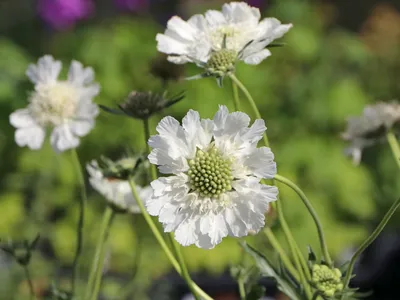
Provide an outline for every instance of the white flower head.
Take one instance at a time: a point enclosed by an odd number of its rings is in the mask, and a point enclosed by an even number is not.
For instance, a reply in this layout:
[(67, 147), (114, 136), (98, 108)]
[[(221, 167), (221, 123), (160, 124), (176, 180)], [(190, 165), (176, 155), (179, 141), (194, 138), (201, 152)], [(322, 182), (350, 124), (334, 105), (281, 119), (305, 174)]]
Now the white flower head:
[[(90, 176), (89, 181), (92, 187), (96, 190), (114, 207), (119, 210), (126, 211), (133, 213), (140, 213), (140, 209), (135, 198), (133, 197), (129, 182), (123, 179), (108, 177), (104, 176), (104, 175), (97, 162), (98, 161), (92, 160), (86, 167), (88, 172)], [(137, 185), (137, 191), (141, 201), (146, 202), (150, 198), (152, 193), (152, 189), (150, 186), (142, 187)]]
[(92, 101), (93, 97), (99, 93), (99, 84), (93, 83), (94, 77), (94, 73), (92, 68), (84, 68), (80, 62), (72, 61), (68, 74), (67, 80), (57, 80), (62, 67), (61, 62), (56, 60), (51, 55), (46, 55), (39, 59), (37, 65), (30, 65), (27, 70), (26, 74), (35, 85), (34, 91), (30, 95), (28, 99), (29, 103), (27, 107), (16, 111), (10, 115), (10, 123), (16, 128), (15, 137), (16, 143), (20, 146), (27, 146), (32, 149), (40, 149), (44, 141), (46, 129), (52, 127), (52, 132), (50, 138), (51, 145), (55, 151), (60, 152), (79, 146), (79, 137), (85, 136), (94, 127), (95, 119), (99, 112), (97, 107)]
[(342, 133), (342, 138), (352, 144), (349, 147), (345, 149), (345, 153), (351, 156), (355, 164), (360, 164), (363, 148), (373, 145), (384, 139), (386, 133), (400, 124), (400, 104), (395, 101), (389, 103), (381, 102), (374, 105), (369, 105), (365, 107), (361, 116), (357, 117), (352, 117), (347, 120), (347, 126), (346, 131)]
[(192, 62), (213, 72), (228, 73), (233, 71), (235, 62), (241, 60), (247, 64), (256, 65), (272, 54), (266, 47), (273, 41), (281, 37), (291, 28), (293, 24), (283, 24), (275, 18), (266, 18), (260, 21), (260, 12), (258, 8), (252, 7), (244, 2), (234, 2), (224, 4), (221, 11), (209, 10), (204, 15), (194, 15), (186, 22), (176, 15), (168, 21), (166, 32), (156, 36), (159, 51), (168, 54), (168, 60), (177, 64)]
[(174, 231), (176, 240), (184, 246), (194, 244), (199, 247), (209, 249), (220, 243), (223, 237), (229, 236), (242, 237), (253, 231), (257, 232), (264, 226), (266, 213), (270, 202), (276, 200), (278, 192), (276, 187), (260, 184), (261, 178), (273, 178), (276, 173), (276, 166), (271, 149), (266, 147), (256, 148), (257, 144), (266, 128), (262, 119), (256, 120), (250, 128), (250, 117), (242, 112), (229, 113), (225, 106), (221, 106), (213, 119), (200, 119), (198, 112), (190, 110), (183, 119), (181, 126), (176, 119), (168, 116), (162, 119), (156, 129), (159, 134), (151, 137), (148, 143), (153, 149), (149, 156), (150, 163), (158, 165), (160, 172), (171, 176), (159, 178), (151, 183), (154, 193), (145, 204), (150, 215), (158, 216), (166, 232)]

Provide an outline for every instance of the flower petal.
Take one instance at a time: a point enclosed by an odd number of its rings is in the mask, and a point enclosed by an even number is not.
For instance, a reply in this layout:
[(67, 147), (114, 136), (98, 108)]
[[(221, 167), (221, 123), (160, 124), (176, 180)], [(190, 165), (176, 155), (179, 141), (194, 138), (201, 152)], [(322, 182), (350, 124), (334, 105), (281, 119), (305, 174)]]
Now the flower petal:
[(28, 127), (37, 126), (37, 124), (33, 117), (31, 115), (28, 109), (19, 109), (12, 113), (11, 113), (9, 118), (11, 125), (12, 125), (16, 128), (24, 128)]
[(88, 67), (84, 68), (82, 64), (80, 62), (73, 60), (71, 63), (68, 74), (68, 81), (72, 84), (76, 86), (84, 86), (92, 83), (94, 79), (94, 72), (92, 68)]
[(50, 55), (45, 55), (39, 59), (37, 65), (31, 64), (28, 67), (26, 74), (34, 84), (47, 84), (56, 82), (56, 81), (61, 70), (62, 66), (61, 62), (56, 60)]
[(268, 49), (264, 49), (260, 51), (243, 57), (243, 61), (247, 64), (252, 65), (256, 65), (262, 62), (263, 60), (271, 55), (271, 53)]
[(254, 23), (256, 24), (260, 18), (260, 12), (258, 8), (251, 7), (247, 3), (243, 2), (232, 2), (230, 3), (224, 4), (222, 8), (222, 12), (226, 19), (233, 23), (250, 22)]
[(54, 128), (50, 138), (50, 142), (53, 148), (56, 152), (62, 152), (69, 149), (74, 148), (76, 148), (79, 144), (79, 138), (78, 138), (73, 134), (69, 124), (63, 124)]
[(276, 175), (277, 171), (276, 164), (274, 161), (274, 156), (270, 148), (266, 147), (263, 147), (255, 149), (244, 159), (243, 164), (250, 170), (252, 175), (262, 178), (271, 179)]
[(87, 135), (94, 126), (94, 120), (86, 119), (83, 119), (79, 120), (73, 120), (69, 122), (69, 126), (72, 133), (77, 136), (82, 136), (80, 137)]
[(33, 126), (35, 127), (25, 127), (17, 129), (15, 133), (15, 140), (18, 146), (22, 147), (27, 145), (30, 149), (35, 150), (40, 149), (43, 143), (45, 136), (45, 132), (44, 128), (37, 126)]

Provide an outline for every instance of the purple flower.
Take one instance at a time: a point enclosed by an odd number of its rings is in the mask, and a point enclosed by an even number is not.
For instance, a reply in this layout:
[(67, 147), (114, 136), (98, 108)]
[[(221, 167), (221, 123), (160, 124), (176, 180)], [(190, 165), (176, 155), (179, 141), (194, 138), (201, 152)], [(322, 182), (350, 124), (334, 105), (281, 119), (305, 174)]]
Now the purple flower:
[(94, 10), (94, 5), (92, 0), (38, 0), (38, 12), (42, 19), (52, 27), (56, 29), (61, 30), (66, 29), (72, 26), (78, 21), (86, 18), (91, 15)]
[(123, 10), (136, 11), (141, 9), (147, 6), (148, 2), (147, 0), (114, 0), (115, 5), (119, 8)]
[(251, 6), (255, 7), (260, 8), (264, 5), (266, 1), (264, 0), (247, 0), (247, 3)]

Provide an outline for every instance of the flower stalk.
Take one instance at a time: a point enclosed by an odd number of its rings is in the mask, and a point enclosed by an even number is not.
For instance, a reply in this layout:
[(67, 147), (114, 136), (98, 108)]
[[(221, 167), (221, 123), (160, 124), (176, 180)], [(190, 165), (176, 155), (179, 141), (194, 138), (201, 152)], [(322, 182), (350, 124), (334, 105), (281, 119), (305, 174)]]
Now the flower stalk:
[(23, 267), (26, 279), (29, 287), (30, 295), (30, 299), (32, 300), (36, 299), (33, 283), (31, 278), (29, 270), (28, 265), (23, 265)]
[(71, 285), (72, 295), (74, 295), (76, 290), (76, 284), (79, 279), (79, 260), (82, 253), (85, 217), (85, 212), (87, 203), (87, 199), (86, 190), (82, 168), (80, 164), (78, 155), (76, 149), (72, 149), (71, 152), (73, 161), (76, 171), (80, 188), (81, 195), (79, 201), (79, 218), (77, 228), (77, 240), (74, 260), (73, 261), (73, 269), (71, 277)]
[(400, 168), (400, 147), (397, 139), (393, 131), (389, 131), (386, 135), (387, 140), (389, 144), (395, 160), (398, 167)]
[[(345, 290), (348, 286), (350, 282), (352, 275), (354, 266), (357, 259), (362, 252), (377, 238), (400, 205), (400, 198), (398, 198), (392, 205), (379, 224), (369, 237), (362, 243), (353, 255), (351, 259), (347, 270), (346, 273), (344, 281), (344, 288)], [(343, 295), (341, 299), (345, 300), (345, 295)]]
[(97, 246), (96, 249), (96, 253), (93, 261), (91, 273), (89, 279), (88, 285), (88, 289), (93, 289), (92, 295), (91, 295), (90, 299), (94, 300), (98, 299), (98, 295), (100, 290), (103, 271), (104, 259), (105, 261), (106, 248), (105, 246), (113, 220), (115, 215), (115, 211), (108, 205), (105, 210), (103, 215), (101, 228)]
[(275, 179), (291, 188), (300, 198), (301, 199), (308, 210), (314, 221), (316, 225), (319, 238), (320, 242), (321, 249), (324, 257), (324, 259), (328, 265), (332, 267), (333, 265), (332, 261), (329, 254), (322, 226), (320, 222), (317, 214), (310, 202), (302, 190), (294, 183), (288, 179), (278, 174), (276, 174), (274, 178)]
[[(137, 201), (138, 205), (145, 220), (152, 232), (158, 242), (177, 273), (182, 276), (183, 272), (179, 263), (175, 258), (172, 252), (169, 248), (166, 243), (153, 220), (146, 210), (138, 194), (136, 189), (136, 185), (133, 179), (134, 178), (130, 178), (129, 183), (134, 197)], [(204, 300), (214, 300), (210, 296), (205, 293), (196, 283), (192, 282), (190, 283), (197, 294)]]
[[(237, 85), (237, 86), (244, 94), (248, 100), (255, 115), (257, 119), (262, 119), (261, 115), (253, 98), (250, 93), (247, 89), (237, 77), (233, 74), (229, 74), (229, 76), (233, 82), (233, 83)], [(269, 141), (266, 133), (264, 131), (263, 136), (263, 138), (265, 146), (269, 147)]]
[(238, 87), (236, 83), (232, 80), (233, 97), (234, 108), (236, 112), (240, 110), (240, 100), (238, 91)]
[(271, 245), (274, 249), (279, 255), (280, 259), (281, 259), (283, 264), (288, 271), (293, 277), (296, 281), (300, 281), (299, 273), (293, 265), (289, 258), (271, 230), (271, 228), (267, 227), (263, 231), (269, 241)]
[(279, 218), (280, 223), (284, 232), (286, 238), (289, 245), (290, 250), (292, 254), (295, 265), (299, 275), (299, 280), (301, 284), (308, 300), (312, 297), (312, 296), (310, 287), (306, 279), (305, 274), (300, 261), (302, 259), (304, 259), (303, 256), (299, 256), (296, 247), (296, 242), (284, 217), (283, 212), (282, 204), (279, 198), (276, 204), (277, 210)]
[[(149, 119), (144, 119), (143, 122), (144, 134), (145, 138), (146, 154), (149, 155), (151, 150), (150, 151), (150, 146), (148, 145), (148, 141), (150, 137)], [(151, 176), (152, 180), (158, 179), (157, 178), (157, 173), (156, 166), (152, 164), (150, 164), (150, 168)]]

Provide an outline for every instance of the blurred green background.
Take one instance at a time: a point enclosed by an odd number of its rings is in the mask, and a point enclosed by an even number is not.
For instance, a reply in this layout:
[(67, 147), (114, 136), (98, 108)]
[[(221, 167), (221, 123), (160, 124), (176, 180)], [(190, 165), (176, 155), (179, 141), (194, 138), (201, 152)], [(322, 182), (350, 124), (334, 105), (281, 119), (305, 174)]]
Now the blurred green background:
[[(255, 98), (268, 127), (268, 133), (278, 166), (278, 172), (299, 184), (311, 200), (321, 218), (333, 256), (338, 259), (343, 251), (363, 240), (399, 194), (400, 185), (391, 153), (387, 146), (381, 145), (365, 150), (361, 166), (355, 167), (343, 153), (345, 145), (340, 139), (347, 116), (360, 114), (365, 105), (379, 100), (386, 101), (400, 97), (400, 13), (391, 3), (359, 1), (361, 7), (344, 2), (284, 0), (261, 3), (262, 17), (273, 16), (285, 23), (293, 23), (294, 27), (281, 41), (286, 43), (285, 47), (272, 49), (273, 55), (258, 66), (238, 65), (237, 74)], [(40, 251), (35, 253), (31, 267), (37, 290), (46, 289), (53, 279), (62, 284), (73, 258), (78, 208), (79, 189), (69, 152), (56, 155), (47, 142), (39, 152), (17, 147), (14, 140), (14, 129), (8, 122), (9, 113), (27, 104), (27, 96), (32, 87), (25, 74), (26, 67), (44, 54), (51, 54), (65, 63), (65, 69), (73, 58), (94, 69), (102, 90), (95, 103), (112, 106), (121, 101), (133, 90), (149, 90), (162, 91), (162, 81), (150, 73), (155, 60), (160, 58), (156, 49), (155, 34), (164, 31), (165, 21), (174, 13), (185, 18), (212, 8), (219, 9), (223, 1), (159, 1), (133, 11), (111, 10), (106, 1), (98, 1), (95, 12), (89, 17), (61, 30), (44, 23), (36, 13), (35, 1), (7, 1), (0, 2), (0, 175), (0, 238), (31, 239), (40, 231), (41, 237)], [(136, 263), (139, 267), (133, 283), (136, 299), (144, 299), (146, 290), (152, 281), (170, 270), (170, 265), (140, 216), (120, 215), (111, 228), (104, 294), (111, 297), (129, 282)], [(93, 131), (83, 139), (78, 151), (82, 164), (102, 155), (117, 159), (130, 147), (139, 153), (144, 151), (144, 136), (141, 122), (101, 112)], [(227, 79), (221, 90), (212, 78), (195, 81), (169, 81), (168, 92), (186, 91), (186, 99), (151, 119), (153, 134), (155, 125), (164, 115), (171, 115), (180, 120), (190, 108), (198, 110), (203, 117), (212, 117), (221, 103), (233, 110), (231, 85)], [(227, 238), (211, 252), (191, 247), (184, 249), (191, 271), (223, 272), (230, 264), (240, 260), (241, 252), (236, 240)], [(314, 225), (306, 210), (293, 192), (282, 187), (281, 192), (286, 217), (303, 251), (309, 243), (318, 249), (318, 241)], [(86, 226), (85, 262), (90, 263), (105, 204), (99, 194), (89, 188), (90, 200)], [(13, 264), (0, 273), (0, 295), (10, 295), (14, 289), (24, 290), (23, 272)], [(182, 77), (197, 74), (200, 70), (193, 66), (186, 66)], [(261, 248), (267, 243), (261, 234), (250, 239)], [(277, 223), (273, 228), (284, 244), (280, 229)], [(251, 111), (242, 96), (244, 110), (251, 115)], [(390, 226), (400, 226), (396, 216)]]

